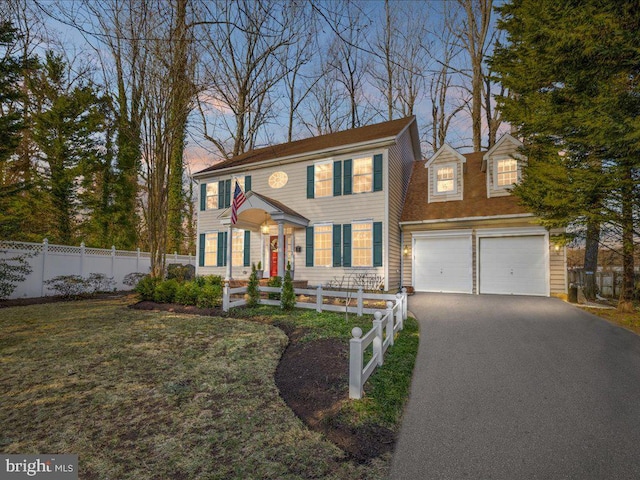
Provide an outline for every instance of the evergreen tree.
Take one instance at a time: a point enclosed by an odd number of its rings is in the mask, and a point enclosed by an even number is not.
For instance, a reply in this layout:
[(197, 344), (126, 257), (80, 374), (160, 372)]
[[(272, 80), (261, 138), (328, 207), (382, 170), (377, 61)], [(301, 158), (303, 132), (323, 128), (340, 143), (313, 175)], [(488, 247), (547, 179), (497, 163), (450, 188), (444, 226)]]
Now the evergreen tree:
[(640, 29), (640, 11), (634, 2), (600, 2), (596, 0), (577, 2), (550, 0), (514, 0), (498, 8), (502, 16), (498, 26), (507, 33), (507, 44), (497, 46), (490, 64), (509, 94), (498, 99), (504, 117), (524, 139), (528, 164), (525, 168), (523, 182), (513, 190), (549, 227), (570, 226), (596, 237), (599, 227), (616, 234), (616, 243), (621, 244), (625, 275), (620, 307), (629, 307), (633, 294), (633, 263), (635, 220), (638, 204), (638, 174), (640, 146), (639, 96), (640, 49), (636, 34)]
[(252, 270), (249, 279), (247, 289), (248, 298), (247, 305), (250, 307), (254, 307), (258, 305), (260, 301), (259, 282), (256, 269), (255, 264), (252, 264)]
[(284, 278), (282, 285), (281, 306), (282, 310), (290, 310), (294, 308), (296, 304), (296, 300), (291, 273), (291, 266), (289, 262), (287, 262), (287, 266)]
[(78, 193), (83, 163), (94, 162), (99, 153), (99, 134), (103, 130), (104, 117), (99, 107), (100, 101), (93, 89), (80, 80), (74, 87), (67, 78), (68, 66), (61, 57), (48, 51), (40, 75), (31, 81), (31, 89), (42, 110), (33, 117), (33, 138), (39, 150), (39, 159), (44, 167), (44, 188), (49, 201), (49, 215), (42, 220), (48, 223), (48, 238), (52, 241), (70, 245), (76, 241), (79, 216), (82, 212), (78, 200)]

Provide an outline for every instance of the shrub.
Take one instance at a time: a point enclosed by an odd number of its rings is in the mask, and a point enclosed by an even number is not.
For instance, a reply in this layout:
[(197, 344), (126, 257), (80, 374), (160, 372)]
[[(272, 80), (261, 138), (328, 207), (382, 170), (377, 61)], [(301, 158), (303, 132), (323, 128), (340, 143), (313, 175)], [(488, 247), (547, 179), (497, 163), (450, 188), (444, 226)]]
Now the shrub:
[[(269, 287), (275, 287), (280, 288), (282, 285), (282, 278), (279, 276), (274, 276), (269, 279), (268, 284)], [(274, 300), (280, 300), (280, 293), (269, 293), (267, 298)]]
[(223, 279), (221, 276), (217, 275), (208, 275), (203, 277), (206, 285), (220, 286), (221, 288), (223, 285)]
[(198, 297), (202, 288), (194, 281), (187, 281), (179, 286), (175, 294), (174, 302), (184, 305), (197, 305)]
[[(17, 283), (24, 281), (28, 275), (33, 271), (26, 259), (31, 257), (34, 255), (26, 253), (28, 254), (20, 254), (13, 257), (5, 258), (0, 259), (0, 299), (6, 298), (12, 294), (17, 287)], [(6, 253), (6, 251), (0, 251), (0, 253)]]
[(166, 279), (175, 279), (181, 283), (187, 281), (193, 280), (195, 277), (195, 268), (193, 265), (173, 264), (169, 264), (167, 267), (167, 272)]
[(294, 290), (293, 283), (291, 275), (291, 266), (288, 262), (284, 278), (282, 289), (281, 304), (281, 308), (284, 310), (292, 310), (296, 305), (296, 298)]
[(247, 289), (248, 299), (246, 304), (250, 307), (254, 307), (258, 305), (260, 300), (259, 283), (257, 271), (254, 263), (252, 266), (252, 271), (249, 278)]
[(92, 293), (114, 291), (116, 283), (112, 277), (108, 277), (101, 273), (91, 273), (86, 280), (86, 289)]
[(85, 292), (88, 285), (87, 281), (81, 275), (61, 275), (45, 281), (44, 284), (50, 289), (54, 291), (59, 295), (69, 298), (78, 296)]
[(214, 308), (220, 306), (222, 303), (222, 294), (223, 290), (222, 285), (205, 284), (200, 290), (197, 299), (197, 307), (202, 308)]
[(175, 298), (176, 292), (180, 284), (176, 279), (170, 279), (161, 282), (157, 284), (153, 297), (154, 301), (160, 303), (172, 303)]
[(124, 276), (123, 283), (125, 285), (131, 286), (135, 288), (141, 279), (147, 276), (147, 274), (140, 272), (132, 272)]
[(139, 281), (134, 289), (135, 292), (139, 294), (141, 300), (153, 301), (154, 299), (155, 290), (159, 282), (158, 279), (149, 275), (147, 275)]

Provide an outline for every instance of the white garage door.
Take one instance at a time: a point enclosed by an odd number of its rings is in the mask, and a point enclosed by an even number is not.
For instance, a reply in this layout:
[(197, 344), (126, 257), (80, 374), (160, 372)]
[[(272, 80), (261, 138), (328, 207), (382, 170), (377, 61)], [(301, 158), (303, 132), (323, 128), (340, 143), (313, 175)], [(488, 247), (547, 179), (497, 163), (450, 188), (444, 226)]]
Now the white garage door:
[(414, 260), (413, 264), (414, 280), (414, 287), (416, 291), (431, 292), (472, 293), (472, 258), (471, 235), (458, 236), (414, 237)]
[(497, 237), (480, 238), (479, 244), (480, 258), (479, 264), (480, 272), (479, 278), (480, 284), (479, 289), (480, 293), (493, 294), (538, 295), (547, 296), (549, 291), (547, 271), (548, 267), (546, 239), (544, 235), (531, 235), (529, 236)]

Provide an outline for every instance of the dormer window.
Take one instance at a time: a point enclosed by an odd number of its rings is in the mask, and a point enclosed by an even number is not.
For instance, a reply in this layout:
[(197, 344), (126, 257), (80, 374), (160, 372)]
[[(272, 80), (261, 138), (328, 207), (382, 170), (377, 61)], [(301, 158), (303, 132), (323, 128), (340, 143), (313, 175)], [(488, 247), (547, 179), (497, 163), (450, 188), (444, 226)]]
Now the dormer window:
[(436, 168), (436, 193), (456, 193), (456, 186), (455, 177), (456, 169), (455, 165), (444, 165)]
[(504, 159), (497, 159), (495, 167), (496, 177), (496, 185), (499, 187), (508, 187), (518, 182), (518, 174), (517, 161), (512, 158), (506, 158)]

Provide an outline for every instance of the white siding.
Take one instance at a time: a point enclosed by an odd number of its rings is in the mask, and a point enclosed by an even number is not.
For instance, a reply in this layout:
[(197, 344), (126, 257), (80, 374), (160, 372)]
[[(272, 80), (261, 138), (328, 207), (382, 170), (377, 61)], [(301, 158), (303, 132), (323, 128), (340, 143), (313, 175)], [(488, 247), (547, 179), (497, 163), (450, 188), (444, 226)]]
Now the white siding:
[[(431, 203), (434, 202), (442, 202), (463, 199), (463, 173), (464, 165), (456, 155), (449, 151), (444, 150), (431, 164), (428, 169), (429, 183), (428, 201)], [(437, 180), (436, 171), (438, 167), (444, 164), (453, 164), (456, 169), (456, 192), (449, 194), (435, 194), (437, 186)]]

